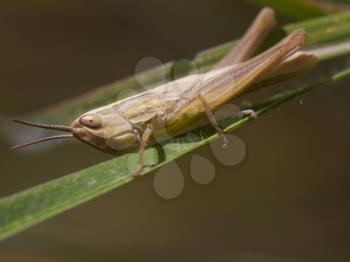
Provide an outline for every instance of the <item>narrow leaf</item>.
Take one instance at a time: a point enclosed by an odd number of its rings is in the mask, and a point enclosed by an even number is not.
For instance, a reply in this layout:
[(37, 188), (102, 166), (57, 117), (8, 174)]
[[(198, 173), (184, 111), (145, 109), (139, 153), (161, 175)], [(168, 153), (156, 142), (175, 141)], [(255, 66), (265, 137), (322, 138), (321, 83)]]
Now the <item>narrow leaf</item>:
[[(130, 153), (75, 173), (63, 177), (2, 199), (0, 201), (0, 239), (3, 239), (53, 216), (63, 212), (111, 190), (126, 184), (137, 178), (133, 176), (134, 167), (137, 160), (137, 153)], [(210, 126), (205, 127), (171, 139), (165, 143), (160, 147), (155, 146), (147, 149), (145, 156), (145, 162), (146, 166), (143, 171), (143, 175), (147, 174), (168, 162), (178, 158), (194, 150), (199, 147), (218, 139), (218, 136)], [(266, 101), (253, 107), (259, 116), (267, 112), (276, 107), (281, 105), (294, 98), (326, 84), (334, 82), (345, 77), (350, 76), (350, 68), (349, 68), (316, 83), (286, 92), (273, 97)], [(238, 121), (228, 120), (221, 124), (226, 126), (225, 131), (229, 133), (252, 120), (248, 118), (244, 118)]]

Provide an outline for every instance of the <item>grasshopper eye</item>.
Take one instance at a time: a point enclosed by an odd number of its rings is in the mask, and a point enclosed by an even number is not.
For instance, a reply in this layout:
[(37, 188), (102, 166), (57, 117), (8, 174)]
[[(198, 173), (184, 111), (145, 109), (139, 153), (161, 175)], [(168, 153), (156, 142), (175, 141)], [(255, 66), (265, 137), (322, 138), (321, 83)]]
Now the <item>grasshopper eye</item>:
[(100, 116), (96, 114), (90, 114), (82, 116), (79, 120), (80, 124), (82, 124), (82, 125), (90, 128), (94, 128), (94, 129), (102, 127), (102, 120)]

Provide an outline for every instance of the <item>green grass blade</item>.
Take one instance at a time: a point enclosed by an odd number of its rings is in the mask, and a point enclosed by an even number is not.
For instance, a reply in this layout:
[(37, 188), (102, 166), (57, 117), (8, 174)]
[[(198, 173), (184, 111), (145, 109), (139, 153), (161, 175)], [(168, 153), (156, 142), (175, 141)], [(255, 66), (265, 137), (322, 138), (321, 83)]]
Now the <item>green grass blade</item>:
[[(83, 203), (111, 190), (126, 184), (137, 178), (132, 176), (137, 158), (137, 153), (130, 153), (80, 171), (18, 193), (0, 200), (0, 239), (3, 239), (51, 217)], [(168, 162), (178, 158), (192, 151), (201, 146), (209, 143), (219, 138), (213, 129), (209, 126), (205, 127), (172, 139), (161, 146), (162, 154), (157, 146), (146, 149), (145, 160), (146, 166), (143, 171), (143, 175), (147, 174)], [(294, 98), (326, 84), (334, 82), (350, 75), (350, 67), (319, 82), (277, 95), (262, 103), (254, 107), (258, 115), (260, 115), (271, 110), (276, 107), (281, 105)], [(231, 132), (252, 120), (247, 118), (236, 121), (228, 120), (224, 123), (226, 132)]]

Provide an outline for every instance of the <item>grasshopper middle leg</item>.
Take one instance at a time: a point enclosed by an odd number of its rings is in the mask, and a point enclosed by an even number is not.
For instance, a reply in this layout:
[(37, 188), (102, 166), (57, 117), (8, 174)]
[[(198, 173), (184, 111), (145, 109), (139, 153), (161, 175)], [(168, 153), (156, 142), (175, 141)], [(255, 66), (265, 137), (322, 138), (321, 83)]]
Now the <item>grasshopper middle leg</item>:
[(222, 138), (224, 142), (223, 145), (224, 148), (226, 146), (228, 142), (227, 138), (224, 133), (222, 129), (219, 125), (213, 113), (205, 99), (201, 94), (199, 94), (199, 98), (206, 112), (207, 117), (210, 122), (215, 129)]
[(138, 161), (134, 174), (135, 176), (139, 176), (141, 173), (142, 169), (144, 165), (144, 155), (145, 149), (153, 133), (153, 128), (152, 124), (147, 124), (146, 128), (144, 131), (141, 136), (140, 143), (138, 159)]

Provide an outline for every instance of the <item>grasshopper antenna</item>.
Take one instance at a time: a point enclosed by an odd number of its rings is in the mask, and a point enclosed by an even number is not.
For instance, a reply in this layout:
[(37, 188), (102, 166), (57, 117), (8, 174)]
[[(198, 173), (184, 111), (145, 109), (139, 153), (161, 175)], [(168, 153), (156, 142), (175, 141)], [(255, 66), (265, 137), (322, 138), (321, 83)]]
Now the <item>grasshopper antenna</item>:
[(17, 149), (30, 146), (36, 144), (48, 141), (55, 140), (63, 139), (67, 138), (71, 138), (74, 136), (70, 134), (68, 135), (60, 135), (48, 137), (36, 140), (28, 143), (17, 145), (12, 147), (12, 149)]
[(46, 129), (56, 130), (66, 132), (72, 132), (72, 128), (68, 126), (57, 125), (41, 124), (33, 123), (17, 119), (13, 119), (14, 123), (15, 122), (29, 126), (41, 128)]
[[(41, 124), (33, 123), (21, 120), (15, 119), (12, 121), (25, 125), (40, 128), (54, 130), (72, 133), (72, 128), (68, 126), (57, 125)], [(60, 135), (52, 136), (36, 140), (28, 143), (17, 145), (12, 147), (12, 149), (17, 149), (29, 146), (36, 144), (53, 140), (56, 140), (68, 138), (72, 138), (73, 136), (72, 134), (68, 134), (66, 135)]]

